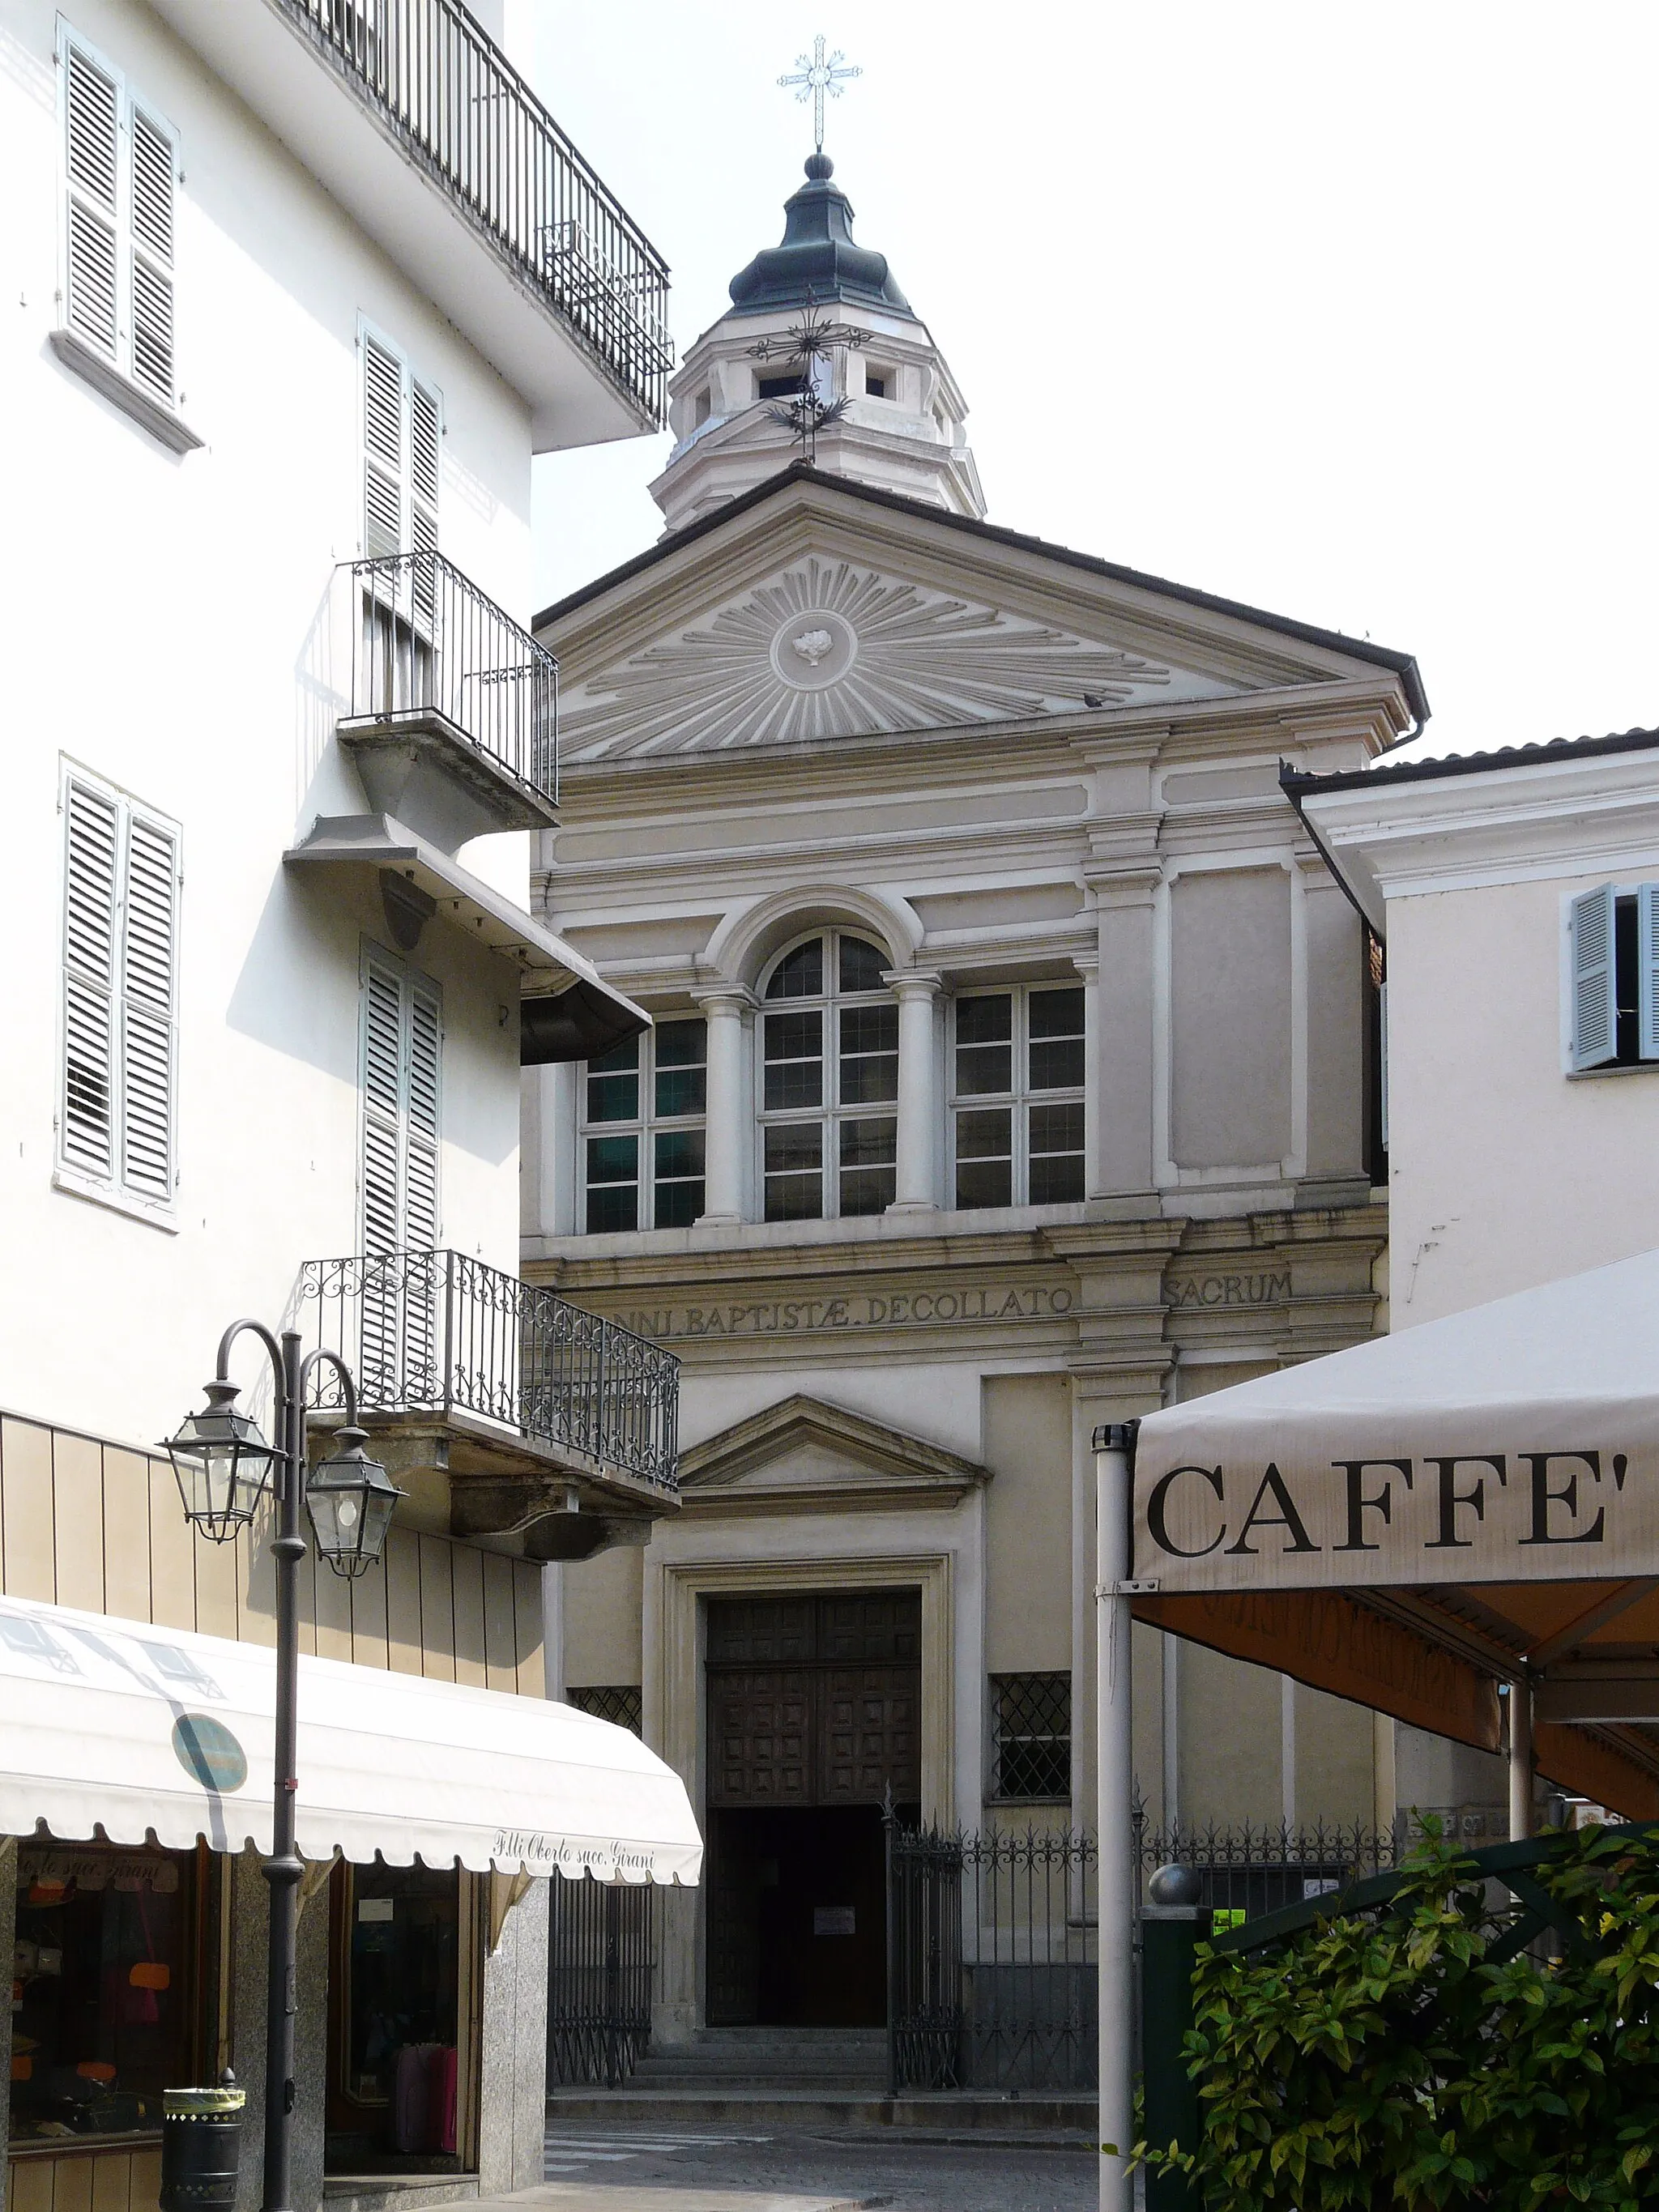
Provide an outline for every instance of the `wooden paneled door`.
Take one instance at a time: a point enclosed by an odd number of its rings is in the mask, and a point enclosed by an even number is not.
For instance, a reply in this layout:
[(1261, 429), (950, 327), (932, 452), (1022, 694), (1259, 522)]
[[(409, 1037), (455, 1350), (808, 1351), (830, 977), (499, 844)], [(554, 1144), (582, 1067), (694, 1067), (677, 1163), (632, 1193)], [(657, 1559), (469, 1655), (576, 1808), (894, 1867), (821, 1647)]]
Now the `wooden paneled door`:
[(710, 1853), (708, 2015), (712, 2024), (875, 2024), (884, 2016), (884, 1893), (879, 1810), (888, 1792), (908, 1820), (917, 1817), (920, 1799), (921, 1593), (913, 1589), (708, 1601), (706, 1618)]

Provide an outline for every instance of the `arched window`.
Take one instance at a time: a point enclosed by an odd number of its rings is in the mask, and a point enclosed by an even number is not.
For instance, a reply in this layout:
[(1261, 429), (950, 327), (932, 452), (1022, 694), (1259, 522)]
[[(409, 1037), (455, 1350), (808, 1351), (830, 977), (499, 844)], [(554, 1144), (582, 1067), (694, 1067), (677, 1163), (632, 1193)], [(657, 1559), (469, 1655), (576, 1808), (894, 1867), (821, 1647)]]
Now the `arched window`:
[(880, 1213), (894, 1201), (896, 1191), (898, 1007), (882, 978), (888, 958), (878, 946), (862, 939), (832, 930), (815, 936), (786, 951), (773, 969), (764, 989), (761, 1113), (764, 1218), (770, 1222)]

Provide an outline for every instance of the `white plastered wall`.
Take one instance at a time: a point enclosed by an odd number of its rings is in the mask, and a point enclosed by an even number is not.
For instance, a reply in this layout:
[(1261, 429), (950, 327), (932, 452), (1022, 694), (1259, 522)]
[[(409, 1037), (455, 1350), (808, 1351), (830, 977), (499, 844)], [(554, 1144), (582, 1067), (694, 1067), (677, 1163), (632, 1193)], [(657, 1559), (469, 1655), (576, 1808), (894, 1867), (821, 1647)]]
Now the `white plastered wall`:
[[(360, 315), (397, 340), (444, 398), (441, 544), (461, 568), (519, 619), (528, 617), (530, 435), (523, 405), (272, 139), (147, 9), (108, 0), (77, 0), (67, 19), (180, 134), (176, 273), (179, 413), (204, 445), (178, 458), (61, 365), (47, 342), (61, 319), (59, 137), (54, 12), (40, 0), (16, 0), (0, 27), (0, 185), (5, 194), (11, 287), (0, 374), (9, 444), (8, 631), (28, 647), (9, 656), (5, 733), (10, 930), (1, 987), (8, 1043), (0, 1067), (0, 1211), (15, 1264), (0, 1287), (0, 1404), (115, 1436), (148, 1441), (173, 1425), (208, 1370), (220, 1328), (244, 1310), (278, 1322), (304, 1260), (353, 1251), (357, 1243), (358, 975), (362, 938), (386, 939), (374, 889), (292, 877), (280, 858), (319, 811), (361, 811), (363, 796), (336, 748), (323, 615), (334, 565), (357, 554), (362, 495), (356, 333)], [(173, 1234), (53, 1188), (61, 974), (61, 753), (180, 823), (185, 867), (179, 962), (179, 1181)], [(516, 1260), (518, 1099), (515, 989), (505, 964), (430, 924), (413, 959), (442, 984), (445, 1022), (443, 1238), (510, 1269)], [(528, 841), (507, 836), (467, 848), (463, 862), (525, 900)]]

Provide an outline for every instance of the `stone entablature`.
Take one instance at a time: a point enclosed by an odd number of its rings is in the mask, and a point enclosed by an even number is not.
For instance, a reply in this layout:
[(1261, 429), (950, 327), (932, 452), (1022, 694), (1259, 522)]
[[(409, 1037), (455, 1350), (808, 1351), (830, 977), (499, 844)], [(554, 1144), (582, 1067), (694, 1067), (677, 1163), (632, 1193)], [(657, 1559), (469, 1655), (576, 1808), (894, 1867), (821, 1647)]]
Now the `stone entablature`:
[(1384, 1208), (1370, 1204), (1210, 1221), (1163, 1218), (961, 1240), (920, 1235), (902, 1240), (756, 1248), (700, 1243), (697, 1250), (586, 1258), (586, 1239), (570, 1239), (525, 1264), (526, 1278), (556, 1285), (625, 1326), (672, 1346), (690, 1370), (783, 1359), (793, 1364), (1008, 1358), (1068, 1370), (1131, 1349), (1152, 1368), (1171, 1372), (1182, 1358), (1287, 1364), (1339, 1348), (1371, 1334), (1376, 1313), (1375, 1264), (1387, 1241)]

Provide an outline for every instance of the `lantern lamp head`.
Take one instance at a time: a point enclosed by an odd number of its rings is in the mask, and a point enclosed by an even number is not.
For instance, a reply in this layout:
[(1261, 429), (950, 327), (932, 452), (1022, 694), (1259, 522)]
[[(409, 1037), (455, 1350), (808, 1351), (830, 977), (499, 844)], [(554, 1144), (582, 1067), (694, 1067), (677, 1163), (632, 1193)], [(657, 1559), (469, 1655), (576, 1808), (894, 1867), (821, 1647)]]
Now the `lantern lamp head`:
[(166, 1443), (188, 1520), (216, 1543), (228, 1541), (252, 1521), (280, 1455), (265, 1441), (252, 1418), (237, 1407), (238, 1388), (226, 1380), (216, 1379), (205, 1385), (208, 1407), (187, 1416), (177, 1434)]
[(304, 1496), (319, 1554), (339, 1575), (354, 1579), (380, 1561), (398, 1501), (405, 1494), (392, 1481), (384, 1466), (367, 1455), (365, 1431), (347, 1425), (337, 1431), (333, 1449), (309, 1474)]

